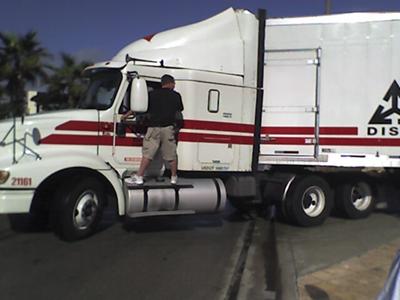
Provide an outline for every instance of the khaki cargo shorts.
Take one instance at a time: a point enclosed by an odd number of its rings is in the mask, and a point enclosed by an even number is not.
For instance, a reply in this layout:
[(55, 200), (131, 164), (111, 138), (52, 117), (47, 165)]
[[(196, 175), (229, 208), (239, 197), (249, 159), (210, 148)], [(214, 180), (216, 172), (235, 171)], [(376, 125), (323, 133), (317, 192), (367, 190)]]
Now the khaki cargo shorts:
[(149, 127), (144, 138), (143, 142), (142, 155), (147, 158), (152, 160), (154, 157), (158, 149), (161, 147), (161, 153), (164, 160), (168, 161), (172, 161), (177, 159), (176, 149), (177, 147), (175, 137), (175, 132), (173, 126), (169, 126), (165, 127)]

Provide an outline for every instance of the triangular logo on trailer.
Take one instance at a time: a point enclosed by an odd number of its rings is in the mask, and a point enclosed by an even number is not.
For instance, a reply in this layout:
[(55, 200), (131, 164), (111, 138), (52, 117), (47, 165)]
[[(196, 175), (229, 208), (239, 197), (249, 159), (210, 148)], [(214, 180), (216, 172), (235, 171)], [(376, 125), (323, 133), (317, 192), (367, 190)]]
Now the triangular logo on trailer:
[[(379, 105), (368, 124), (384, 125), (388, 125), (392, 124), (392, 120), (387, 118), (395, 114), (400, 117), (399, 99), (400, 97), (400, 86), (395, 79), (392, 84), (383, 99), (383, 100), (387, 102), (391, 101), (391, 107), (385, 110), (384, 106)], [(400, 118), (397, 123), (400, 124)]]

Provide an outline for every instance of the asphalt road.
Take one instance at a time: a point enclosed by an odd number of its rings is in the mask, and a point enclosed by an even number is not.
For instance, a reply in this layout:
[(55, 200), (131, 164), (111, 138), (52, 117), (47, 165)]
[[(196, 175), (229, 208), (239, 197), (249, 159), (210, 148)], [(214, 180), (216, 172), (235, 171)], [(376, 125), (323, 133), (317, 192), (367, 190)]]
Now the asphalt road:
[(26, 217), (13, 217), (14, 230), (10, 230), (7, 216), (0, 216), (0, 281), (1, 299), (226, 299), (240, 257), (243, 253), (244, 242), (253, 221), (242, 217), (232, 209), (228, 209), (223, 215), (165, 217), (148, 219), (133, 220), (126, 224), (117, 222), (109, 213), (103, 225), (103, 230), (88, 239), (73, 243), (62, 242), (48, 230), (34, 232), (26, 223)]
[[(280, 287), (280, 299), (296, 299), (298, 278), (326, 268), (344, 261), (364, 254), (373, 249), (377, 248), (400, 238), (400, 189), (389, 186), (382, 186), (378, 192), (378, 207), (368, 219), (351, 220), (333, 215), (321, 226), (306, 228), (295, 227), (281, 222), (277, 222), (274, 229), (277, 239), (277, 250), (279, 254), (280, 281), (284, 285)], [(336, 276), (332, 273), (332, 280)], [(376, 283), (371, 281), (371, 285)]]
[[(400, 190), (386, 190), (379, 198), (387, 200), (384, 207), (365, 220), (349, 220), (335, 217), (329, 218), (324, 225), (312, 228), (301, 228), (278, 222), (273, 225), (262, 218), (243, 217), (230, 207), (222, 215), (202, 215), (137, 219), (125, 224), (118, 222), (112, 214), (106, 214), (101, 231), (88, 239), (73, 243), (61, 242), (50, 230), (34, 231), (27, 223), (25, 217), (13, 217), (14, 228), (10, 229), (9, 218), (0, 215), (0, 299), (170, 299), (253, 299), (274, 299), (274, 290), (290, 291), (295, 289), (297, 277), (357, 255), (399, 237), (398, 231), (400, 206)], [(291, 296), (283, 299), (295, 299)]]

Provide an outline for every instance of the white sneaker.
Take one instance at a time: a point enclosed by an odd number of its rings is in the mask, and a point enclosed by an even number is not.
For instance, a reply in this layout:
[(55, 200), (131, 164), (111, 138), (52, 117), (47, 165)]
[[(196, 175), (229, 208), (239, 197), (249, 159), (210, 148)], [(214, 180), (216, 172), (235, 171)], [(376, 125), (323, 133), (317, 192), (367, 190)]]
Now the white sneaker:
[(139, 176), (135, 174), (136, 175), (134, 175), (130, 177), (125, 179), (125, 182), (129, 184), (142, 185), (143, 185), (144, 181), (143, 180), (143, 176)]
[(174, 185), (177, 184), (178, 178), (177, 176), (171, 176), (171, 178), (170, 183)]

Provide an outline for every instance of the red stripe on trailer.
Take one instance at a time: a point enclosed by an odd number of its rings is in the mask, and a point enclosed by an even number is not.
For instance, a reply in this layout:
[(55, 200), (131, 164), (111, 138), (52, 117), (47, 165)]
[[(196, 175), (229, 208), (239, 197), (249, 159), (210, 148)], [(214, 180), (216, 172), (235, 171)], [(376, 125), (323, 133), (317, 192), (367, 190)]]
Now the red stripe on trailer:
[[(319, 145), (324, 146), (373, 146), (377, 147), (380, 146), (387, 147), (391, 147), (400, 146), (400, 139), (390, 138), (319, 138)], [(261, 144), (268, 145), (308, 145), (312, 146), (313, 145), (310, 140), (310, 138), (304, 137), (273, 137), (272, 140), (266, 141)]]
[(271, 145), (308, 145), (311, 143), (306, 143), (306, 139), (310, 140), (309, 139), (311, 138), (297, 137), (273, 137), (272, 139), (264, 142), (262, 142), (262, 144)]
[[(315, 133), (314, 127), (262, 127), (262, 134), (271, 134), (292, 135), (314, 135)], [(319, 131), (321, 135), (358, 135), (358, 127), (321, 127)]]
[(321, 127), (320, 130), (320, 134), (323, 135), (358, 135), (358, 128), (356, 127)]
[(320, 145), (343, 146), (387, 146), (389, 147), (400, 146), (400, 139), (394, 138), (320, 138)]

